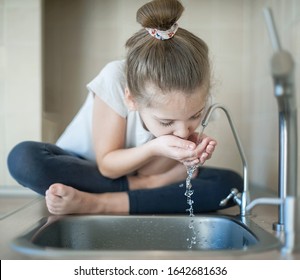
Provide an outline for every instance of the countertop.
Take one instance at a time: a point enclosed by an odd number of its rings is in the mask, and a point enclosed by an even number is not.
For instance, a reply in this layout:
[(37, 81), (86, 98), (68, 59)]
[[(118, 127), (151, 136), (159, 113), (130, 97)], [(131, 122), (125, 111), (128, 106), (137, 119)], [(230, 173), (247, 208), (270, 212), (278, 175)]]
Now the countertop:
[[(22, 255), (11, 249), (10, 244), (12, 240), (22, 234), (43, 217), (47, 217), (51, 214), (47, 210), (44, 198), (36, 195), (23, 197), (18, 197), (6, 195), (0, 197), (0, 256), (2, 260), (18, 260), (27, 259), (27, 257)], [(256, 206), (251, 213), (251, 219), (262, 228), (276, 236), (276, 234), (272, 229), (272, 225), (277, 219), (277, 206)], [(269, 251), (239, 255), (237, 259), (254, 259), (265, 260), (288, 259), (300, 259), (300, 253), (284, 256), (280, 252), (279, 250), (273, 250)], [(219, 212), (222, 214), (235, 215), (239, 212), (238, 207), (233, 207)], [(235, 259), (235, 257), (230, 255), (230, 251), (225, 257), (227, 259)], [(222, 254), (219, 259), (224, 259), (224, 254)], [(204, 253), (203, 260), (207, 257)], [(200, 253), (199, 259), (202, 258)]]

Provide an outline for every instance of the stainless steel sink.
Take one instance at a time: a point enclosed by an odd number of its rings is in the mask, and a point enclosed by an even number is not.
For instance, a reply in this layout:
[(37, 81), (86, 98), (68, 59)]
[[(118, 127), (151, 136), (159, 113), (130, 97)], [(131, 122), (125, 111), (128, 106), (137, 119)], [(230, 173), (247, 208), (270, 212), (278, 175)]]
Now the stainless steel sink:
[(278, 248), (279, 242), (273, 235), (265, 231), (247, 218), (243, 223), (235, 216), (206, 215), (192, 217), (182, 216), (59, 216), (51, 216), (41, 220), (26, 233), (13, 241), (12, 247), (19, 252), (32, 257), (53, 258), (116, 258), (120, 259), (127, 258), (168, 258), (176, 256), (196, 257), (205, 252), (230, 253), (238, 254), (256, 251), (263, 251)]

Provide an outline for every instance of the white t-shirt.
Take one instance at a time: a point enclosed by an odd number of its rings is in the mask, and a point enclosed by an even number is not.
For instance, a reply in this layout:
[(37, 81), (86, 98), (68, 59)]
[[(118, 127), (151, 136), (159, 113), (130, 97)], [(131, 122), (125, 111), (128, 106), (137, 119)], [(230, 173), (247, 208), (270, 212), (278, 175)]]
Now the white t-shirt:
[(120, 61), (114, 61), (106, 65), (101, 71), (98, 76), (87, 85), (89, 93), (85, 102), (77, 114), (57, 141), (56, 145), (65, 150), (73, 153), (89, 160), (95, 161), (95, 154), (92, 141), (92, 116), (94, 97), (94, 93), (98, 96), (118, 114), (122, 117), (127, 119), (126, 138), (125, 148), (135, 147), (144, 144), (155, 137), (143, 127), (143, 124), (138, 111), (129, 111), (125, 103), (124, 96), (126, 83), (125, 68), (125, 60)]

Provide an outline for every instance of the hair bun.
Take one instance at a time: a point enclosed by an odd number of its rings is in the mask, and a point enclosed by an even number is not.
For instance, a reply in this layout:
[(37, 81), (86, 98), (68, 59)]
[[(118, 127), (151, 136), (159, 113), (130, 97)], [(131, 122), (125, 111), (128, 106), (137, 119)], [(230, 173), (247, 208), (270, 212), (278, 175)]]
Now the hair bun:
[(145, 28), (156, 28), (160, 30), (166, 30), (170, 29), (173, 24), (176, 23), (182, 14), (184, 8), (181, 3), (177, 0), (154, 0), (142, 6), (137, 12), (137, 22), (141, 24)]

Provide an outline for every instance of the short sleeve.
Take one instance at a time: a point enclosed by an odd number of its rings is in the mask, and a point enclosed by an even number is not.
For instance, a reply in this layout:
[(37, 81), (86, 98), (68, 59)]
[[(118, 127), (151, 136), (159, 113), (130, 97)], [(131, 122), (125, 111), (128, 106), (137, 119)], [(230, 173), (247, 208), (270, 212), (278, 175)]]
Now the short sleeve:
[(93, 79), (87, 86), (88, 90), (91, 91), (99, 97), (109, 106), (117, 113), (122, 117), (126, 118), (128, 114), (128, 110), (125, 101), (124, 97), (126, 81), (125, 72), (125, 61), (123, 60), (121, 61), (115, 61), (111, 62), (104, 67), (96, 78)]

